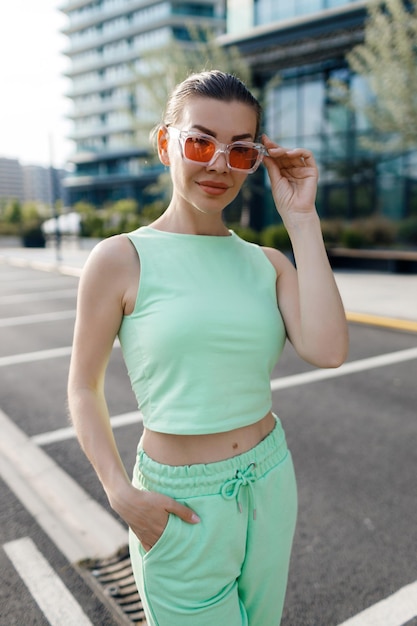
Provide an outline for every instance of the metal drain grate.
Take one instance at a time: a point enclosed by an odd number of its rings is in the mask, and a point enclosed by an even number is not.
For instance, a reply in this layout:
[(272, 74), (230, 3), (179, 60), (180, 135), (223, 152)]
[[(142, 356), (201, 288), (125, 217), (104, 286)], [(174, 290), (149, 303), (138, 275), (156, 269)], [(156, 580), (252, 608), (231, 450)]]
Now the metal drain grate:
[(141, 601), (134, 580), (129, 554), (128, 546), (119, 550), (117, 554), (106, 559), (93, 559), (83, 562), (82, 566), (87, 569), (102, 588), (105, 595), (116, 603), (119, 608), (132, 624), (136, 624), (142, 626), (146, 626), (146, 621)]

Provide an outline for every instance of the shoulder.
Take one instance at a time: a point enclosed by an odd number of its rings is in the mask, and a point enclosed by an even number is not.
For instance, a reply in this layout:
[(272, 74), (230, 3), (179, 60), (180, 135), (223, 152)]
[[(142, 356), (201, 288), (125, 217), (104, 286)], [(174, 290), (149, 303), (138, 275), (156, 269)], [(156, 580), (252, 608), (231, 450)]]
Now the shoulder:
[(106, 295), (123, 301), (132, 283), (138, 280), (139, 270), (139, 260), (136, 252), (128, 237), (124, 235), (116, 235), (103, 240), (94, 247), (88, 258), (81, 275), (80, 288), (82, 293), (88, 292), (89, 297), (95, 297), (101, 300)]
[(93, 249), (87, 260), (86, 269), (93, 269), (102, 272), (118, 272), (131, 264), (134, 260), (138, 261), (136, 252), (131, 242), (127, 236), (123, 235), (116, 235), (100, 241)]
[(121, 234), (119, 235), (115, 235), (102, 240), (92, 249), (92, 255), (104, 261), (114, 259), (119, 257), (119, 253), (127, 253), (132, 247), (129, 237), (125, 234)]
[(259, 247), (270, 262), (276, 270), (277, 275), (278, 279), (282, 274), (284, 272), (294, 268), (290, 260), (280, 251), (274, 248), (266, 247)]

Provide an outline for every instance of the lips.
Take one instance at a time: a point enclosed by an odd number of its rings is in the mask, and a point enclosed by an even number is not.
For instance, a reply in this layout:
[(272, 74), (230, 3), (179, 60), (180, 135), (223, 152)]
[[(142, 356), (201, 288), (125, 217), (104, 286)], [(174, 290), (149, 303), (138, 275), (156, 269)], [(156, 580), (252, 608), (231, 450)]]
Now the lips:
[(220, 195), (224, 193), (229, 189), (228, 185), (222, 182), (215, 181), (209, 180), (202, 181), (198, 181), (197, 183), (202, 190), (211, 195)]

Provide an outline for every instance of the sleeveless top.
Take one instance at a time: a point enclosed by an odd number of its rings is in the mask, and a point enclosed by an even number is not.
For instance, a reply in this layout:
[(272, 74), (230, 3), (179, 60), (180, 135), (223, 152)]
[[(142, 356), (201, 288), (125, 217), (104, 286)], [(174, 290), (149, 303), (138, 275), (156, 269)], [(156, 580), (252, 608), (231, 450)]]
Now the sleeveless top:
[(184, 435), (224, 432), (255, 423), (270, 411), (272, 406), (270, 376), (285, 343), (285, 328), (276, 301), (276, 271), (260, 247), (242, 240), (231, 230), (229, 236), (192, 235), (159, 231), (150, 227), (143, 227), (126, 235), (135, 247), (140, 260), (140, 278), (137, 298), (133, 312), (123, 318), (119, 332), (119, 339), (130, 379), (146, 428), (159, 432)]

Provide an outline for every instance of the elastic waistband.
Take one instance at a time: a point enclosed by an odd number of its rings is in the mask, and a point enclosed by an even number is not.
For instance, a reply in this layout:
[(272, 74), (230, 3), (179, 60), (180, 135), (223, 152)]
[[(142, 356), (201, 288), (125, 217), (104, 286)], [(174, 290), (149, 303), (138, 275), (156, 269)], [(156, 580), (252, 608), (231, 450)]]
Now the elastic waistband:
[(253, 475), (258, 479), (282, 461), (288, 453), (284, 430), (279, 419), (275, 415), (276, 425), (269, 435), (256, 446), (248, 451), (222, 461), (205, 464), (198, 464), (182, 466), (173, 466), (158, 463), (149, 457), (139, 445), (137, 461), (134, 472), (133, 485), (149, 490), (161, 492), (172, 497), (179, 497), (188, 495), (192, 492), (193, 496), (202, 495), (209, 495), (219, 493), (223, 484), (234, 476), (239, 471), (243, 472), (251, 466)]

